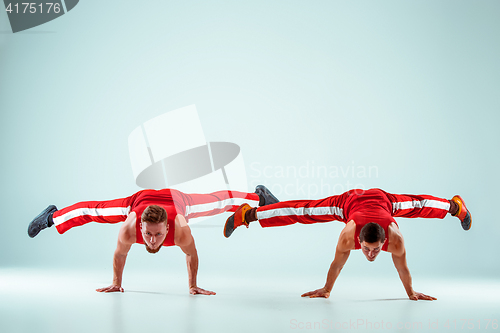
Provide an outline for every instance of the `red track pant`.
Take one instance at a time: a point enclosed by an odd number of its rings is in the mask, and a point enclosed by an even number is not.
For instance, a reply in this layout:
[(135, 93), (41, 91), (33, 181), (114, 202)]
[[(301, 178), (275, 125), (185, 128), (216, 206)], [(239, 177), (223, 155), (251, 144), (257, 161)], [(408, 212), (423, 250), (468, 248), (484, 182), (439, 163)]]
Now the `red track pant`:
[[(369, 190), (352, 190), (339, 195), (328, 197), (324, 199), (314, 200), (297, 200), (280, 202), (275, 204), (265, 206), (257, 208), (257, 218), (262, 227), (284, 226), (296, 223), (310, 224), (338, 220), (346, 223), (350, 220), (349, 216), (356, 212), (361, 206), (365, 212), (367, 207), (363, 207), (363, 201), (362, 197), (356, 198), (357, 202), (353, 203), (353, 192), (370, 194), (371, 193), (379, 196), (381, 203), (376, 209), (382, 209), (382, 213), (395, 217), (418, 218), (444, 218), (449, 211), (450, 205), (449, 200), (428, 195), (406, 195), (391, 194), (378, 189), (373, 189)], [(349, 206), (349, 211), (346, 211), (346, 206)]]
[(158, 191), (150, 190), (143, 190), (129, 197), (119, 199), (103, 201), (90, 201), (80, 202), (65, 208), (56, 211), (53, 216), (53, 220), (57, 230), (61, 234), (74, 227), (83, 225), (90, 222), (107, 223), (114, 223), (123, 222), (127, 217), (131, 210), (138, 204), (137, 200), (140, 196), (142, 192), (150, 191), (151, 195), (158, 195), (158, 204), (162, 206), (162, 191), (169, 191), (174, 204), (179, 214), (183, 214), (187, 219), (205, 216), (213, 216), (228, 211), (234, 212), (242, 203), (250, 203), (254, 206), (258, 206), (259, 198), (257, 194), (234, 191), (220, 191), (208, 194), (187, 194), (174, 190), (162, 190)]

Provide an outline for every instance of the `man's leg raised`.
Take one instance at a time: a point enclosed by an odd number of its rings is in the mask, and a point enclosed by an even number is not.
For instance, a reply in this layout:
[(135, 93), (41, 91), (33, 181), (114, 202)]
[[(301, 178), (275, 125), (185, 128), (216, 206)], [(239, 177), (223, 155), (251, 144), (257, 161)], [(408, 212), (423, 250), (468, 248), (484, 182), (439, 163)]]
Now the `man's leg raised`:
[(343, 210), (343, 206), (347, 195), (345, 194), (330, 197), (318, 200), (301, 200), (285, 201), (269, 205), (263, 207), (253, 208), (246, 204), (241, 205), (236, 211), (226, 222), (224, 229), (224, 234), (227, 239), (234, 231), (238, 227), (244, 225), (248, 227), (250, 222), (258, 221), (262, 227), (272, 227), (290, 225), (296, 223), (310, 224), (315, 223), (329, 222), (334, 220), (345, 221)]
[(107, 223), (114, 223), (123, 222), (127, 217), (130, 211), (129, 200), (130, 197), (120, 199), (104, 201), (90, 201), (80, 202), (62, 209), (57, 210), (56, 206), (52, 205), (48, 207), (29, 224), (28, 231), (29, 236), (33, 238), (42, 230), (54, 225), (59, 233), (62, 234), (74, 227), (83, 225), (90, 222)]
[(235, 191), (219, 191), (207, 194), (186, 194), (175, 190), (171, 190), (175, 203), (184, 205), (185, 216), (189, 219), (198, 217), (215, 215), (229, 211), (234, 213), (243, 203), (247, 203), (253, 206), (262, 206), (278, 202), (280, 201), (263, 185), (260, 185), (256, 187), (255, 193), (251, 193)]
[(392, 204), (392, 216), (396, 217), (417, 218), (436, 218), (443, 219), (448, 213), (460, 219), (463, 230), (469, 230), (471, 227), (472, 220), (470, 212), (465, 205), (461, 197), (457, 195), (450, 200), (428, 195), (391, 194), (387, 193), (388, 196)]

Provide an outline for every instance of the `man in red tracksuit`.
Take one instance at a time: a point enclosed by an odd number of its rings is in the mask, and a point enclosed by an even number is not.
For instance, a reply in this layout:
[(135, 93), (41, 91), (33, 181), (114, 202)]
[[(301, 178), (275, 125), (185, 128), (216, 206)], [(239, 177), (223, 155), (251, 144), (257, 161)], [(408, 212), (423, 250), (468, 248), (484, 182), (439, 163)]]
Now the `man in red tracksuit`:
[(53, 204), (48, 207), (29, 224), (28, 235), (33, 238), (42, 230), (54, 225), (61, 235), (73, 227), (84, 225), (90, 222), (107, 223), (125, 222), (120, 227), (117, 247), (114, 254), (113, 264), (114, 274), (112, 285), (96, 290), (100, 292), (110, 292), (125, 291), (122, 287), (122, 275), (127, 255), (133, 243), (144, 244), (148, 252), (155, 253), (159, 251), (162, 246), (179, 246), (186, 255), (190, 294), (214, 295), (214, 292), (205, 290), (197, 286), (198, 257), (193, 237), (187, 221), (191, 218), (206, 216), (211, 216), (228, 211), (234, 212), (243, 202), (250, 202), (254, 205), (264, 205), (279, 202), (264, 186), (258, 185), (254, 194), (234, 191), (220, 191), (208, 194), (186, 194), (173, 189), (153, 190), (142, 190), (126, 198), (104, 201), (91, 201), (81, 202), (59, 210)]
[(328, 298), (335, 282), (349, 256), (351, 250), (360, 249), (369, 261), (373, 262), (382, 250), (392, 254), (393, 261), (410, 300), (433, 300), (437, 298), (413, 291), (411, 277), (406, 260), (406, 254), (403, 237), (393, 217), (418, 218), (444, 218), (448, 213), (459, 218), (463, 229), (470, 230), (472, 220), (471, 216), (460, 196), (455, 196), (450, 200), (435, 197), (427, 195), (401, 195), (388, 193), (379, 189), (351, 190), (342, 194), (318, 200), (297, 200), (281, 202), (263, 207), (252, 208), (247, 204), (242, 204), (226, 222), (224, 229), (224, 237), (229, 237), (237, 227), (244, 225), (248, 228), (250, 222), (258, 221), (262, 227), (284, 226), (296, 223), (312, 224), (337, 220), (346, 223), (339, 237), (333, 262), (330, 267), (324, 287), (314, 291), (304, 293), (302, 297), (323, 297)]

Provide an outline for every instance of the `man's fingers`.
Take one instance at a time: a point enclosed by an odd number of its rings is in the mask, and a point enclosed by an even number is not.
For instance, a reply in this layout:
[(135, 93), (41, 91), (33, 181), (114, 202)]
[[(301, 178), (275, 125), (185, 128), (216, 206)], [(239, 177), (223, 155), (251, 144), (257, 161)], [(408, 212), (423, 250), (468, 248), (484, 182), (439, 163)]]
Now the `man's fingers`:
[(422, 299), (429, 300), (437, 300), (437, 298), (427, 295), (422, 295), (425, 297)]
[(98, 288), (100, 289), (96, 289), (96, 291), (101, 292), (107, 292), (105, 291), (109, 288)]
[(301, 297), (317, 298), (320, 297), (328, 298), (329, 296), (329, 294), (317, 292), (318, 291), (311, 291), (313, 292), (308, 292), (301, 295)]
[(431, 301), (433, 300), (437, 300), (437, 298), (422, 293), (418, 293), (414, 295), (417, 299), (423, 300), (427, 300)]
[(438, 299), (432, 296), (427, 295), (420, 293), (416, 293), (418, 294), (414, 294), (408, 298), (415, 301), (420, 300), (426, 300), (433, 301), (431, 300), (436, 300)]
[(120, 290), (116, 288), (118, 287), (110, 287), (106, 288), (107, 289), (103, 291), (106, 293), (113, 292), (119, 291)]
[(112, 286), (105, 287), (103, 288), (99, 288), (95, 290), (98, 292), (102, 292), (106, 293), (111, 292), (124, 292), (124, 290), (123, 288), (119, 286), (114, 285)]
[(198, 294), (207, 295), (216, 295), (216, 293), (212, 291), (205, 290), (200, 288), (191, 288), (189, 292), (194, 295)]

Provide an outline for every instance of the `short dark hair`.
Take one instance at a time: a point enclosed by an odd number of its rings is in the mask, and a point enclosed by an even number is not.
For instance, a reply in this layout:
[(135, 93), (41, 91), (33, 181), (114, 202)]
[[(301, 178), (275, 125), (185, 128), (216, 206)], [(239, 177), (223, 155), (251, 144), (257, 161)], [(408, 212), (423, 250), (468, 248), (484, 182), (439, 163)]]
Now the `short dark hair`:
[(383, 242), (385, 238), (385, 232), (383, 228), (378, 224), (371, 222), (363, 226), (359, 234), (360, 242), (374, 243), (377, 242)]
[(141, 222), (157, 224), (161, 223), (165, 223), (166, 225), (167, 219), (167, 213), (165, 209), (157, 205), (149, 205), (143, 212), (141, 216)]

